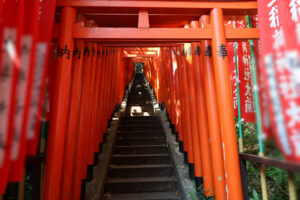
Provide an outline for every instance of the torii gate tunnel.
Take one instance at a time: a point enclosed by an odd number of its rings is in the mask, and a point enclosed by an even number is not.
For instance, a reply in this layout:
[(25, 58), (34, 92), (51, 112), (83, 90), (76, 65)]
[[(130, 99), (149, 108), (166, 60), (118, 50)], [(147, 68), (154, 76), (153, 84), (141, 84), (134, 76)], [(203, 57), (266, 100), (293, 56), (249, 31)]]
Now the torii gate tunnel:
[[(271, 159), (264, 156), (262, 151), (258, 156), (243, 153), (244, 148), (242, 138), (237, 139), (230, 66), (231, 51), (227, 50), (227, 43), (245, 41), (251, 43), (259, 41), (259, 28), (236, 26), (232, 21), (257, 15), (257, 1), (210, 1), (110, 0), (57, 0), (57, 2), (48, 0), (18, 0), (14, 8), (21, 12), (20, 16), (26, 16), (24, 21), (30, 18), (26, 8), (33, 12), (32, 19), (38, 18), (41, 11), (51, 20), (38, 22), (33, 20), (30, 28), (25, 27), (31, 21), (26, 21), (22, 26), (25, 32), (39, 29), (38, 38), (43, 36), (43, 28), (51, 37), (47, 66), (37, 79), (41, 79), (39, 85), (35, 85), (33, 71), (27, 70), (28, 86), (30, 92), (36, 86), (38, 93), (33, 94), (37, 99), (36, 114), (39, 122), (33, 125), (33, 134), (31, 138), (26, 137), (26, 130), (20, 137), (20, 157), (15, 161), (10, 161), (10, 150), (4, 153), (4, 161), (0, 160), (0, 193), (5, 194), (7, 182), (20, 182), (19, 187), (19, 199), (24, 199), (24, 166), (28, 168), (32, 167), (39, 172), (36, 179), (39, 186), (34, 187), (34, 199), (54, 200), (59, 199), (84, 199), (85, 184), (93, 165), (103, 165), (95, 158), (100, 154), (111, 122), (125, 100), (125, 91), (129, 91), (137, 74), (136, 69), (137, 62), (143, 66), (143, 73), (162, 110), (166, 108), (169, 123), (189, 170), (189, 174), (197, 189), (202, 186), (204, 193), (202, 198), (214, 197), (218, 200), (226, 199), (233, 200), (249, 199), (246, 162), (259, 164), (262, 199), (268, 199), (265, 165), (280, 168), (288, 171), (289, 199), (296, 199), (296, 188), (292, 172), (299, 172), (299, 164)], [(23, 88), (14, 83), (11, 89), (15, 93), (14, 99)], [(33, 38), (33, 47), (38, 48), (35, 54), (39, 54), (39, 39)], [(22, 45), (17, 51), (23, 64), (22, 53), (24, 49)], [(1, 8), (4, 17), (6, 1)], [(15, 136), (11, 133), (8, 138), (13, 141)], [(9, 146), (13, 146), (13, 142), (9, 142)], [(31, 155), (27, 160), (25, 155)], [(26, 105), (31, 103), (29, 98)]]

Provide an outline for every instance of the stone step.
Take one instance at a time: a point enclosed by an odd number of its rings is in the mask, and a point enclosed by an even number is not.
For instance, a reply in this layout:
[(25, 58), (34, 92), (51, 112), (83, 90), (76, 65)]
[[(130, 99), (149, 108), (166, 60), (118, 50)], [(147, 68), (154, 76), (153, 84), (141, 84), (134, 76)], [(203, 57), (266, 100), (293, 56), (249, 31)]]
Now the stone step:
[(119, 124), (119, 128), (125, 129), (128, 128), (142, 128), (146, 130), (149, 128), (161, 129), (161, 125), (159, 121), (147, 121), (145, 124), (144, 121), (133, 121), (129, 123), (123, 123)]
[(125, 116), (149, 116), (154, 115), (154, 111), (150, 111), (144, 110), (144, 111), (140, 113), (136, 113), (132, 114), (131, 111), (125, 112)]
[(149, 132), (143, 131), (138, 131), (136, 132), (130, 131), (126, 132), (120, 132), (116, 135), (118, 135), (118, 137), (126, 138), (130, 139), (128, 138), (146, 138), (153, 137), (151, 138), (158, 137), (162, 137), (164, 136), (162, 132), (160, 131), (147, 131)]
[(161, 125), (146, 125), (142, 126), (136, 125), (120, 125), (119, 128), (120, 131), (147, 131), (162, 130), (162, 129)]
[[(178, 200), (182, 199), (178, 192), (177, 180), (176, 179), (164, 133), (159, 118), (155, 116), (152, 97), (148, 90), (148, 85), (143, 74), (136, 74), (133, 84), (127, 98), (127, 103), (124, 116), (120, 119), (119, 127), (117, 133), (115, 144), (108, 171), (108, 177), (106, 182), (104, 200)], [(139, 107), (133, 114), (132, 112), (135, 106)], [(137, 112), (141, 109), (141, 113)]]
[(141, 116), (137, 117), (122, 117), (121, 121), (135, 121), (142, 120), (144, 121), (149, 120), (153, 120), (158, 121), (159, 119), (158, 117), (152, 116)]
[(110, 167), (108, 175), (111, 178), (115, 178), (119, 177), (120, 178), (139, 177), (161, 177), (166, 176), (164, 177), (169, 177), (173, 175), (173, 171), (172, 166), (171, 164), (161, 164), (141, 165), (113, 165), (113, 163)]
[(153, 192), (172, 191), (176, 191), (177, 189), (177, 181), (175, 177), (139, 177), (137, 178), (108, 178), (106, 186), (106, 192), (113, 193), (126, 193), (145, 192)]
[(118, 145), (126, 146), (135, 145), (159, 145), (166, 144), (166, 139), (163, 137), (156, 137), (148, 138), (150, 137), (144, 138), (146, 137), (138, 138), (128, 138), (118, 137), (115, 144)]
[(137, 121), (132, 120), (130, 121), (122, 121), (121, 120), (120, 125), (125, 126), (123, 125), (127, 126), (132, 125), (140, 126), (155, 125), (161, 125), (160, 122), (161, 121), (155, 120), (135, 120)]
[(126, 104), (127, 107), (138, 106), (145, 107), (146, 106), (153, 107), (152, 101), (151, 103), (150, 101), (148, 102), (141, 103), (137, 103), (131, 102)]
[(147, 110), (153, 109), (153, 105), (127, 105), (126, 110), (131, 111), (132, 110), (136, 110), (137, 111), (141, 109), (144, 110), (148, 109)]
[(120, 134), (125, 133), (125, 134), (127, 133), (138, 134), (136, 135), (141, 134), (145, 134), (143, 133), (150, 134), (160, 133), (164, 132), (162, 130), (162, 128), (155, 130), (118, 130), (118, 133), (122, 133)]
[(151, 154), (155, 154), (168, 153), (168, 147), (165, 145), (139, 145), (125, 146), (115, 145), (114, 150), (114, 154)]
[(146, 104), (147, 105), (151, 105), (152, 107), (153, 103), (152, 105), (152, 100), (150, 96), (148, 97), (139, 97), (129, 98), (127, 102), (129, 103), (125, 105), (128, 105), (126, 106), (136, 104), (136, 106), (141, 106)]
[(156, 164), (170, 164), (171, 162), (170, 158), (168, 154), (164, 153), (165, 154), (148, 154), (130, 155), (112, 155), (111, 162), (111, 164), (120, 165), (137, 165)]
[(132, 99), (137, 99), (142, 98), (151, 100), (151, 95), (146, 93), (149, 91), (145, 90), (138, 90), (136, 91), (131, 91), (134, 93), (130, 93), (130, 95), (128, 97), (128, 101), (130, 101)]
[(148, 94), (148, 90), (146, 88), (144, 89), (137, 89), (131, 90), (131, 92), (128, 97), (129, 99), (132, 98), (138, 98), (142, 97), (146, 98), (150, 98), (150, 96), (152, 95)]
[(150, 193), (132, 193), (114, 194), (105, 194), (104, 199), (105, 200), (181, 200), (182, 198), (175, 192), (152, 192)]

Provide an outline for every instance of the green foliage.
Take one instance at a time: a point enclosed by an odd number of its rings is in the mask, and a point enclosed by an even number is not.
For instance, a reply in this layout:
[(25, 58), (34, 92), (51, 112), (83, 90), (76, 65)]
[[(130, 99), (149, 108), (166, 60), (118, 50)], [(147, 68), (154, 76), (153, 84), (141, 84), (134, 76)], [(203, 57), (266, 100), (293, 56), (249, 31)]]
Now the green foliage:
[[(243, 122), (241, 123), (242, 127), (242, 130), (244, 147), (244, 151), (245, 153), (254, 154), (258, 154), (258, 144), (257, 133), (256, 124), (254, 123), (247, 122)], [(239, 131), (239, 127), (238, 118), (235, 118), (235, 125), (237, 136), (238, 137), (239, 137), (238, 133)]]
[(248, 161), (246, 163), (247, 172), (248, 184), (248, 188), (250, 199), (252, 198), (254, 200), (260, 199), (261, 193), (261, 187), (259, 171), (259, 166), (254, 163), (252, 163)]
[[(266, 171), (267, 187), (269, 200), (283, 200), (289, 198), (288, 191), (288, 178), (287, 171), (283, 169), (267, 166), (266, 167)], [(246, 162), (248, 181), (248, 188), (250, 200), (261, 200), (262, 198), (261, 185), (259, 165), (248, 161)], [(242, 127), (244, 150), (245, 153), (257, 155), (259, 150), (258, 149), (258, 145), (256, 125), (255, 123), (242, 122)], [(279, 150), (275, 141), (273, 140), (268, 140), (264, 142), (265, 148), (265, 156), (281, 160), (285, 159)], [(295, 184), (297, 188), (297, 196), (300, 197), (300, 174), (295, 174)], [(238, 121), (236, 118), (236, 132), (238, 138), (238, 130), (239, 126)]]
[(143, 71), (143, 63), (136, 63), (136, 73), (142, 73)]
[(3, 196), (3, 199), (6, 200), (18, 200), (19, 190), (19, 183), (8, 183), (5, 193)]
[(252, 191), (252, 197), (253, 195), (252, 199), (250, 196), (250, 200), (261, 200), (261, 199), (256, 190), (255, 189)]
[(215, 200), (215, 197), (214, 196), (210, 197), (205, 196), (205, 190), (203, 185), (199, 186), (201, 187), (196, 188), (196, 193), (194, 193), (190, 192), (189, 196), (190, 200)]
[(25, 179), (25, 183), (24, 198), (26, 200), (31, 200), (32, 198), (32, 188), (31, 177), (27, 175)]

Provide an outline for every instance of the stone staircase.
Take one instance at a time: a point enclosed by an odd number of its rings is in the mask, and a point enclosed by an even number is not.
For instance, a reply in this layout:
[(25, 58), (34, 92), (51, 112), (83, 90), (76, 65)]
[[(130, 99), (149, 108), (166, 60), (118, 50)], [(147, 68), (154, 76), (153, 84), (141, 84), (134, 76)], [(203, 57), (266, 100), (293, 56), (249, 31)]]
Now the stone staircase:
[(160, 121), (154, 114), (153, 103), (147, 87), (145, 79), (143, 74), (136, 74), (134, 82), (128, 97), (125, 116), (121, 118), (115, 143), (114, 149), (109, 168), (108, 177), (105, 188), (104, 200), (180, 200), (181, 197), (178, 191), (178, 186), (166, 140)]

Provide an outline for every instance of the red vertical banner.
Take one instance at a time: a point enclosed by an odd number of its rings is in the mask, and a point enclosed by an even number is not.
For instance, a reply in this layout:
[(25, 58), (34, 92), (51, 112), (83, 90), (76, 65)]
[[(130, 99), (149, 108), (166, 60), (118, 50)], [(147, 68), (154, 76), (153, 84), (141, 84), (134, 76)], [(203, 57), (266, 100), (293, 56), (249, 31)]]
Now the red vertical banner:
[[(281, 22), (283, 32), (286, 37), (286, 53), (287, 59), (292, 68), (293, 72), (296, 72), (296, 75), (300, 75), (299, 73), (300, 69), (299, 69), (300, 37), (300, 1), (298, 0), (288, 0), (284, 1), (279, 1), (278, 4), (279, 17)], [(297, 81), (298, 84), (300, 81), (298, 80)]]
[(42, 118), (42, 107), (44, 96), (44, 88), (46, 80), (47, 72), (47, 66), (49, 54), (49, 46), (50, 40), (52, 36), (52, 31), (54, 22), (54, 18), (56, 1), (50, 0), (44, 0), (40, 2), (39, 19), (39, 33), (37, 42), (36, 47), (36, 52), (35, 67), (33, 71), (33, 79), (31, 92), (29, 99), (29, 106), (28, 111), (28, 120), (25, 126), (26, 131), (27, 145), (26, 152), (30, 155), (35, 155), (37, 150), (38, 139), (40, 127), (40, 123)]
[[(4, 24), (3, 11), (4, 13), (3, 9), (4, 1), (2, 0), (0, 2), (0, 46), (2, 49), (3, 37), (3, 28)], [(2, 56), (0, 56), (0, 63), (2, 63)], [(1, 71), (2, 67), (0, 64), (0, 69)]]
[(238, 117), (238, 97), (236, 79), (236, 74), (235, 61), (235, 57), (234, 42), (227, 42), (227, 49), (228, 55), (229, 67), (230, 75), (231, 85), (233, 101), (234, 111), (234, 116), (237, 117)]
[(24, 1), (20, 0), (18, 1), (6, 1), (3, 8), (4, 10), (4, 18), (3, 16), (4, 23), (3, 27), (2, 50), (2, 56), (0, 84), (0, 88), (1, 92), (0, 97), (0, 178), (1, 176), (0, 185), (0, 194), (4, 193), (7, 181), (9, 174), (10, 160), (11, 156), (11, 145), (13, 137), (14, 120), (16, 107), (16, 96), (17, 84), (20, 66), (21, 42), (22, 31), (23, 25), (23, 21)]
[[(260, 66), (261, 64), (260, 60), (261, 58), (260, 45), (260, 41), (258, 40), (253, 40), (253, 44), (252, 42), (254, 52), (256, 69), (257, 73), (256, 72), (257, 80), (257, 87), (252, 89), (257, 89), (259, 92), (260, 112), (261, 116), (262, 128), (262, 134), (264, 138), (272, 138), (271, 129), (270, 119), (268, 111), (267, 95), (265, 91), (266, 89), (263, 83), (263, 79)], [(259, 28), (258, 17), (258, 15), (254, 15), (256, 16), (251, 16), (251, 27), (254, 28)]]
[[(254, 122), (256, 121), (255, 116), (255, 109), (253, 95), (253, 91), (252, 82), (253, 76), (251, 68), (251, 59), (249, 42), (247, 41), (242, 41), (237, 43), (237, 51), (239, 71), (239, 76), (241, 103), (241, 115), (245, 122)], [(246, 16), (241, 20), (236, 22), (236, 27), (239, 28), (247, 28), (246, 21)]]
[[(253, 97), (253, 93), (252, 78), (253, 76), (251, 68), (251, 59), (249, 43), (248, 41), (242, 41), (238, 42), (227, 42), (228, 51), (228, 55), (230, 71), (230, 75), (232, 91), (234, 109), (234, 113), (237, 118), (238, 114), (238, 98), (240, 99), (240, 106), (241, 116), (243, 121), (250, 122), (255, 122), (255, 109)], [(232, 23), (234, 27), (239, 28), (246, 28), (246, 17), (241, 20), (237, 21), (229, 21), (228, 24)], [(239, 96), (238, 96), (237, 81), (239, 84)], [(238, 71), (236, 71), (236, 59), (237, 61)], [(238, 80), (236, 76), (238, 72)]]
[(14, 182), (21, 181), (23, 176), (23, 170), (25, 159), (25, 153), (26, 151), (25, 146), (26, 142), (25, 137), (25, 131), (24, 126), (27, 122), (28, 117), (25, 114), (25, 110), (29, 107), (28, 97), (31, 91), (33, 72), (35, 65), (35, 60), (36, 44), (38, 32), (38, 22), (39, 0), (26, 0), (24, 11), (25, 11), (25, 16), (24, 21), (30, 21), (31, 23), (25, 26), (21, 40), (21, 44), (20, 67), (19, 75), (17, 84), (16, 105), (14, 124), (13, 138), (12, 142), (11, 161), (9, 180)]
[(254, 122), (256, 121), (255, 116), (255, 109), (253, 96), (252, 77), (253, 77), (251, 68), (250, 63), (250, 58), (251, 60), (250, 54), (249, 43), (247, 42), (240, 42), (238, 51), (240, 67), (239, 68), (240, 93), (242, 98), (241, 99), (241, 115), (245, 122)]
[[(265, 87), (267, 92), (269, 113), (274, 134), (281, 150), (287, 159), (300, 162), (300, 99), (299, 95), (300, 88), (298, 83), (299, 77), (297, 75), (299, 68), (299, 58), (297, 50), (297, 45), (291, 44), (299, 41), (294, 41), (297, 31), (297, 23), (288, 30), (286, 30), (290, 21), (296, 21), (296, 13), (299, 18), (299, 10), (295, 9), (295, 3), (299, 1), (286, 1), (289, 5), (286, 4), (277, 0), (270, 0), (266, 1), (260, 0), (258, 3), (259, 7), (258, 11), (259, 15), (261, 46), (261, 53), (262, 57), (261, 70)], [(290, 13), (291, 20), (288, 20), (288, 16), (287, 13)]]

